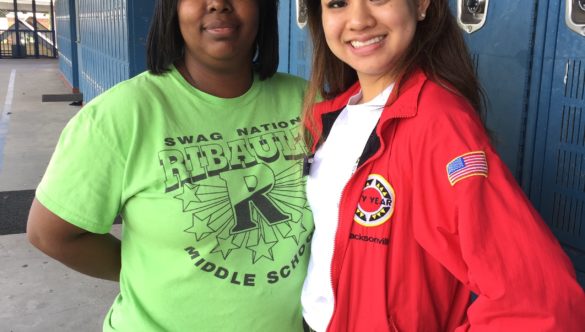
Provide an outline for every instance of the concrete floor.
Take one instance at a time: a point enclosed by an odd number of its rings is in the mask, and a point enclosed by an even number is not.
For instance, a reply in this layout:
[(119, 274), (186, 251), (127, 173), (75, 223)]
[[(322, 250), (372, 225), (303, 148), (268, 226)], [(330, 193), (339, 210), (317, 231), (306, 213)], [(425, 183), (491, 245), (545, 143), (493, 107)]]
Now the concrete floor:
[[(28, 208), (35, 189), (43, 174), (60, 133), (66, 122), (80, 109), (65, 103), (41, 103), (42, 94), (64, 94), (72, 92), (59, 75), (58, 60), (16, 60), (2, 59), (0, 63), (0, 332), (57, 331), (101, 331), (102, 321), (118, 290), (118, 284), (85, 276), (69, 269), (41, 253), (29, 244), (23, 232)], [(114, 233), (119, 236), (120, 226), (115, 224)]]
[[(60, 133), (67, 121), (78, 111), (79, 107), (70, 106), (66, 103), (41, 103), (42, 94), (62, 94), (71, 93), (70, 88), (66, 86), (59, 73), (57, 60), (35, 60), (31, 59), (21, 60), (4, 59), (0, 61), (0, 98), (3, 115), (0, 124), (0, 140), (0, 192), (35, 189), (43, 174)], [(11, 76), (13, 91), (9, 91), (11, 86)]]

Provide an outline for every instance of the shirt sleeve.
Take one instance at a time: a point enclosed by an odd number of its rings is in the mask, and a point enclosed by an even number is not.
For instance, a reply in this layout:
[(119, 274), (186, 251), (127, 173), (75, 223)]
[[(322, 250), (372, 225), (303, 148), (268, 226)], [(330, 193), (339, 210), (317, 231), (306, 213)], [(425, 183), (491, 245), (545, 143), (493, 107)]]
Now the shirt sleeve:
[[(468, 310), (468, 322), (456, 331), (582, 331), (585, 327), (585, 295), (576, 280), (572, 264), (549, 229), (532, 206), (506, 167), (494, 151), (482, 126), (473, 112), (465, 107), (454, 106), (454, 108), (440, 111), (425, 119), (428, 123), (415, 144), (422, 150), (415, 165), (414, 190), (415, 206), (425, 206), (414, 213), (415, 236), (418, 243), (472, 291), (478, 296)], [(488, 172), (467, 170), (469, 176), (456, 177), (454, 185), (450, 180), (448, 164), (469, 153), (484, 154)], [(466, 166), (451, 164), (451, 172)], [(443, 101), (430, 107), (448, 104)]]
[(36, 191), (36, 198), (49, 210), (70, 223), (91, 232), (98, 233), (108, 233), (120, 209), (124, 164), (122, 154), (118, 151), (111, 134), (107, 132), (93, 116), (97, 110), (90, 103), (67, 124), (60, 137), (47, 169)]

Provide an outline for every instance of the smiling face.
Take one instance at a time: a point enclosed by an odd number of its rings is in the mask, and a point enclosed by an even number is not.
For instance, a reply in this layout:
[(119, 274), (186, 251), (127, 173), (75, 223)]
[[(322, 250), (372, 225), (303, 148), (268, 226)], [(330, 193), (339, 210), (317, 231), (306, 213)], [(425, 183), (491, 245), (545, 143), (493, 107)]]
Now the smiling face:
[(192, 58), (194, 62), (205, 67), (220, 70), (245, 67), (250, 67), (255, 46), (255, 41), (258, 30), (259, 18), (259, 12), (257, 0), (179, 0), (177, 8), (180, 31), (185, 43), (186, 56)]
[(411, 0), (321, 0), (322, 16), (322, 23), (327, 44), (335, 56), (356, 70), (363, 89), (365, 83), (369, 82), (383, 88), (395, 80), (396, 64), (405, 53), (412, 41), (415, 34), (417, 22), (428, 6), (428, 1), (421, 0), (419, 5), (414, 4)]

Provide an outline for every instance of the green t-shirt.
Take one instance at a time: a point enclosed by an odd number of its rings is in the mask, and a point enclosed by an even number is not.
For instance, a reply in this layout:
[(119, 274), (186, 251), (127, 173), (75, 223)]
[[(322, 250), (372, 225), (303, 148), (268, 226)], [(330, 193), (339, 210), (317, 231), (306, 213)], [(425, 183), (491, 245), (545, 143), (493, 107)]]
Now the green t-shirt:
[(37, 197), (44, 206), (68, 222), (94, 233), (108, 233), (117, 214), (123, 217), (121, 290), (104, 322), (104, 331), (302, 331), (300, 294), (308, 260), (313, 225), (304, 190), (302, 159), (306, 149), (299, 135), (299, 115), (305, 84), (303, 80), (282, 73), (262, 82), (256, 78), (250, 90), (240, 97), (229, 99), (218, 98), (195, 89), (174, 69), (161, 77), (145, 73), (120, 84), (90, 102), (66, 126), (43, 179), (37, 190)]

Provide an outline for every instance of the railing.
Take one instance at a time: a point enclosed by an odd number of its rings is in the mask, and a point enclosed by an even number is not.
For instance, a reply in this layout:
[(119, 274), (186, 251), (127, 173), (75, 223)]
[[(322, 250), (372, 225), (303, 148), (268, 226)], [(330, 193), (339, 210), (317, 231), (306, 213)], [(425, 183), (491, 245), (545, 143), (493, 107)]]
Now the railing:
[(54, 31), (48, 30), (37, 30), (36, 35), (34, 31), (24, 30), (17, 31), (15, 30), (0, 30), (0, 58), (37, 58), (41, 57), (46, 58), (52, 58), (57, 57), (57, 53), (55, 45), (55, 35)]

